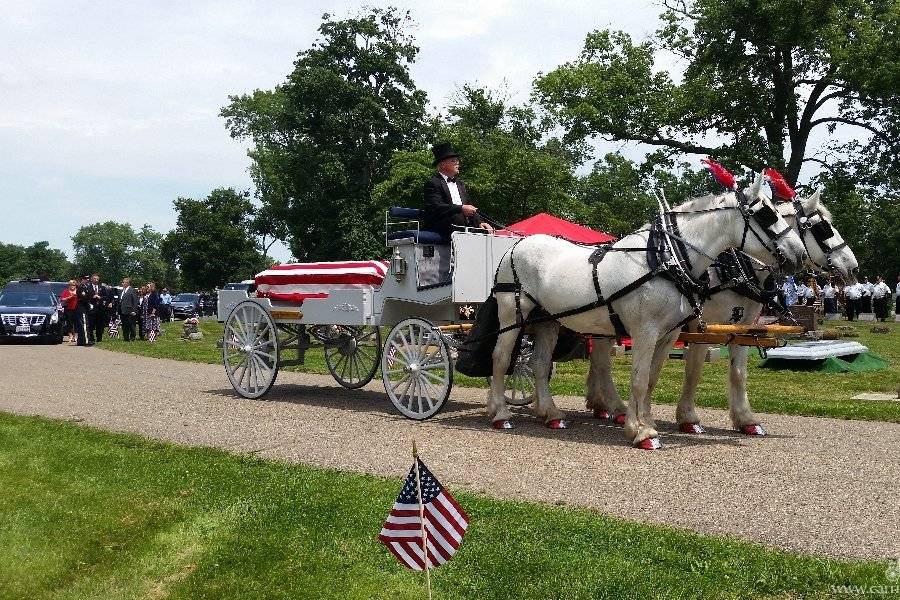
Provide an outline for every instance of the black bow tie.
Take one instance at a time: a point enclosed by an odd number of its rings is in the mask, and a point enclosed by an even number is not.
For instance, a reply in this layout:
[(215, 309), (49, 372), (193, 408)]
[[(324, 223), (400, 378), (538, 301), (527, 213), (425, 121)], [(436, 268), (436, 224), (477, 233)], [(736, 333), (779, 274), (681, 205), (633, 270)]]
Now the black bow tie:
[(456, 181), (456, 177), (448, 177), (447, 180), (448, 183), (452, 182), (455, 183)]

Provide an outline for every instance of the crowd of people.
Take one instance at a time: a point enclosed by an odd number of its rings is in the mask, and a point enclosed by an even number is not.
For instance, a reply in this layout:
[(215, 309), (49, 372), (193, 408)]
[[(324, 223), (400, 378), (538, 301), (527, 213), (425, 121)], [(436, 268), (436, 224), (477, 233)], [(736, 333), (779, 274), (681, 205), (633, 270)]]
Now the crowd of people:
[[(886, 321), (889, 317), (892, 290), (885, 281), (883, 276), (878, 275), (873, 283), (865, 276), (860, 277), (856, 283), (847, 285), (829, 278), (821, 285), (815, 277), (810, 276), (806, 279), (787, 276), (779, 292), (780, 300), (783, 306), (790, 307), (796, 305), (821, 305), (825, 314), (845, 314), (848, 320), (853, 321), (862, 313), (874, 313), (878, 321)], [(900, 315), (900, 276), (898, 276), (896, 287), (895, 313)]]
[[(60, 301), (64, 311), (65, 331), (70, 345), (91, 346), (103, 339), (104, 331), (115, 338), (120, 334), (127, 343), (136, 339), (154, 342), (162, 330), (162, 322), (175, 319), (171, 304), (173, 299), (167, 287), (158, 292), (155, 282), (150, 282), (135, 288), (130, 278), (124, 278), (119, 286), (112, 286), (101, 282), (98, 274), (84, 276), (79, 280), (69, 280), (68, 287), (60, 293)], [(199, 313), (203, 314), (205, 308), (201, 302)], [(206, 295), (206, 305), (210, 303), (211, 295)]]

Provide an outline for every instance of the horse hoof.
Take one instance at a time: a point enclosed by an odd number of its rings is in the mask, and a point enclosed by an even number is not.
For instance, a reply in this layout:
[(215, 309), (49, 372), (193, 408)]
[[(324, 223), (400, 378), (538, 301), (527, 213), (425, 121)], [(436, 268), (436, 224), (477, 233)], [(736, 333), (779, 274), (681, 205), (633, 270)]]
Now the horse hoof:
[(593, 414), (596, 419), (605, 420), (609, 419), (610, 416), (608, 411), (604, 409), (594, 409)]
[(682, 433), (691, 434), (701, 434), (705, 433), (705, 429), (698, 423), (682, 423), (679, 425), (679, 429)]
[(624, 413), (616, 415), (613, 419), (613, 422), (617, 425), (621, 426), (625, 424), (626, 419), (626, 415)]
[(553, 419), (546, 424), (547, 427), (551, 429), (567, 429), (568, 425), (567, 421), (563, 419)]
[(761, 425), (757, 424), (749, 424), (742, 427), (742, 431), (745, 435), (752, 436), (763, 436), (768, 435), (764, 429)]
[(658, 437), (650, 437), (640, 441), (635, 444), (636, 448), (647, 450), (656, 450), (661, 448), (661, 443)]
[(506, 419), (500, 419), (502, 420), (493, 421), (491, 426), (495, 429), (502, 430), (508, 430), (513, 429), (513, 425), (511, 421)]

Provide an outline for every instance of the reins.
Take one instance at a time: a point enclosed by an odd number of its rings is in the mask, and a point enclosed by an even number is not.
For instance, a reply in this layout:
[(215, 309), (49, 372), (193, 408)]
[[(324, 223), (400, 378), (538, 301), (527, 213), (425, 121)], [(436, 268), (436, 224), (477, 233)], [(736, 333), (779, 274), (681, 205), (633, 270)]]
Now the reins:
[[(776, 212), (764, 204), (763, 208), (771, 212), (753, 210), (754, 205), (764, 202), (757, 197), (751, 204), (740, 189), (736, 193), (738, 206), (724, 206), (688, 211), (664, 210), (650, 228), (637, 230), (630, 235), (648, 232), (648, 245), (644, 247), (616, 247), (614, 243), (598, 247), (587, 260), (592, 266), (592, 278), (597, 299), (587, 304), (551, 314), (545, 313), (523, 318), (521, 307), (521, 295), (525, 295), (539, 308), (540, 304), (535, 297), (523, 288), (515, 268), (514, 249), (524, 238), (517, 241), (508, 251), (513, 282), (498, 282), (500, 262), (495, 273), (492, 293), (513, 293), (516, 310), (516, 323), (477, 338), (467, 339), (464, 343), (473, 344), (510, 331), (532, 325), (564, 318), (606, 306), (609, 312), (609, 317), (618, 336), (628, 336), (627, 332), (612, 303), (630, 293), (656, 277), (661, 276), (672, 282), (676, 288), (691, 304), (692, 312), (668, 330), (667, 334), (702, 316), (704, 286), (691, 275), (690, 270), (683, 263), (690, 265), (687, 247), (715, 263), (716, 259), (702, 249), (683, 238), (677, 230), (677, 215), (706, 213), (724, 210), (739, 210), (744, 220), (740, 251), (744, 249), (749, 230), (768, 252), (783, 259), (777, 248), (770, 248), (751, 225), (751, 220), (755, 220), (774, 243), (789, 231), (789, 227), (776, 234), (768, 229), (779, 219)], [(599, 282), (598, 265), (609, 252), (647, 252), (648, 272), (605, 298)], [(658, 261), (658, 266), (652, 268), (649, 256), (654, 252), (665, 254), (651, 246), (651, 238), (654, 233), (663, 237), (673, 251), (670, 261)]]

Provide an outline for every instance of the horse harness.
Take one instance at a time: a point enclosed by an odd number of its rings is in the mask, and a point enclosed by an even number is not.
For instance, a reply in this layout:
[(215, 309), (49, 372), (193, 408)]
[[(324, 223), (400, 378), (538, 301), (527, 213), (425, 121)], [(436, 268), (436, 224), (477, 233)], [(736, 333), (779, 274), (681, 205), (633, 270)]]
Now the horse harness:
[[(738, 206), (724, 206), (692, 211), (665, 211), (659, 215), (649, 229), (639, 230), (633, 233), (648, 232), (648, 245), (644, 247), (616, 247), (609, 243), (598, 247), (587, 260), (592, 266), (592, 278), (597, 299), (587, 304), (552, 314), (542, 310), (536, 298), (523, 288), (515, 268), (514, 250), (522, 240), (517, 241), (508, 251), (513, 279), (512, 283), (498, 282), (499, 264), (495, 275), (492, 293), (513, 292), (516, 309), (516, 324), (502, 328), (491, 335), (496, 335), (525, 326), (564, 318), (606, 306), (617, 337), (629, 336), (627, 331), (612, 304), (656, 277), (662, 277), (672, 282), (676, 288), (690, 303), (693, 311), (669, 330), (673, 331), (702, 316), (702, 304), (709, 296), (708, 282), (697, 281), (691, 274), (692, 268), (688, 252), (691, 249), (715, 262), (714, 258), (682, 237), (677, 224), (677, 215), (739, 209), (745, 223), (739, 250), (743, 251), (749, 231), (771, 253), (783, 261), (783, 256), (774, 244), (789, 231), (789, 227), (778, 233), (771, 231), (771, 226), (778, 221), (778, 214), (758, 198), (751, 204), (742, 191), (737, 190)], [(599, 283), (598, 266), (609, 252), (645, 252), (648, 268), (647, 273), (605, 298)], [(524, 319), (521, 310), (521, 295), (528, 297), (541, 311), (537, 316)], [(757, 222), (774, 246), (769, 246), (751, 226), (751, 219)], [(763, 204), (760, 209), (753, 208), (758, 204)]]

